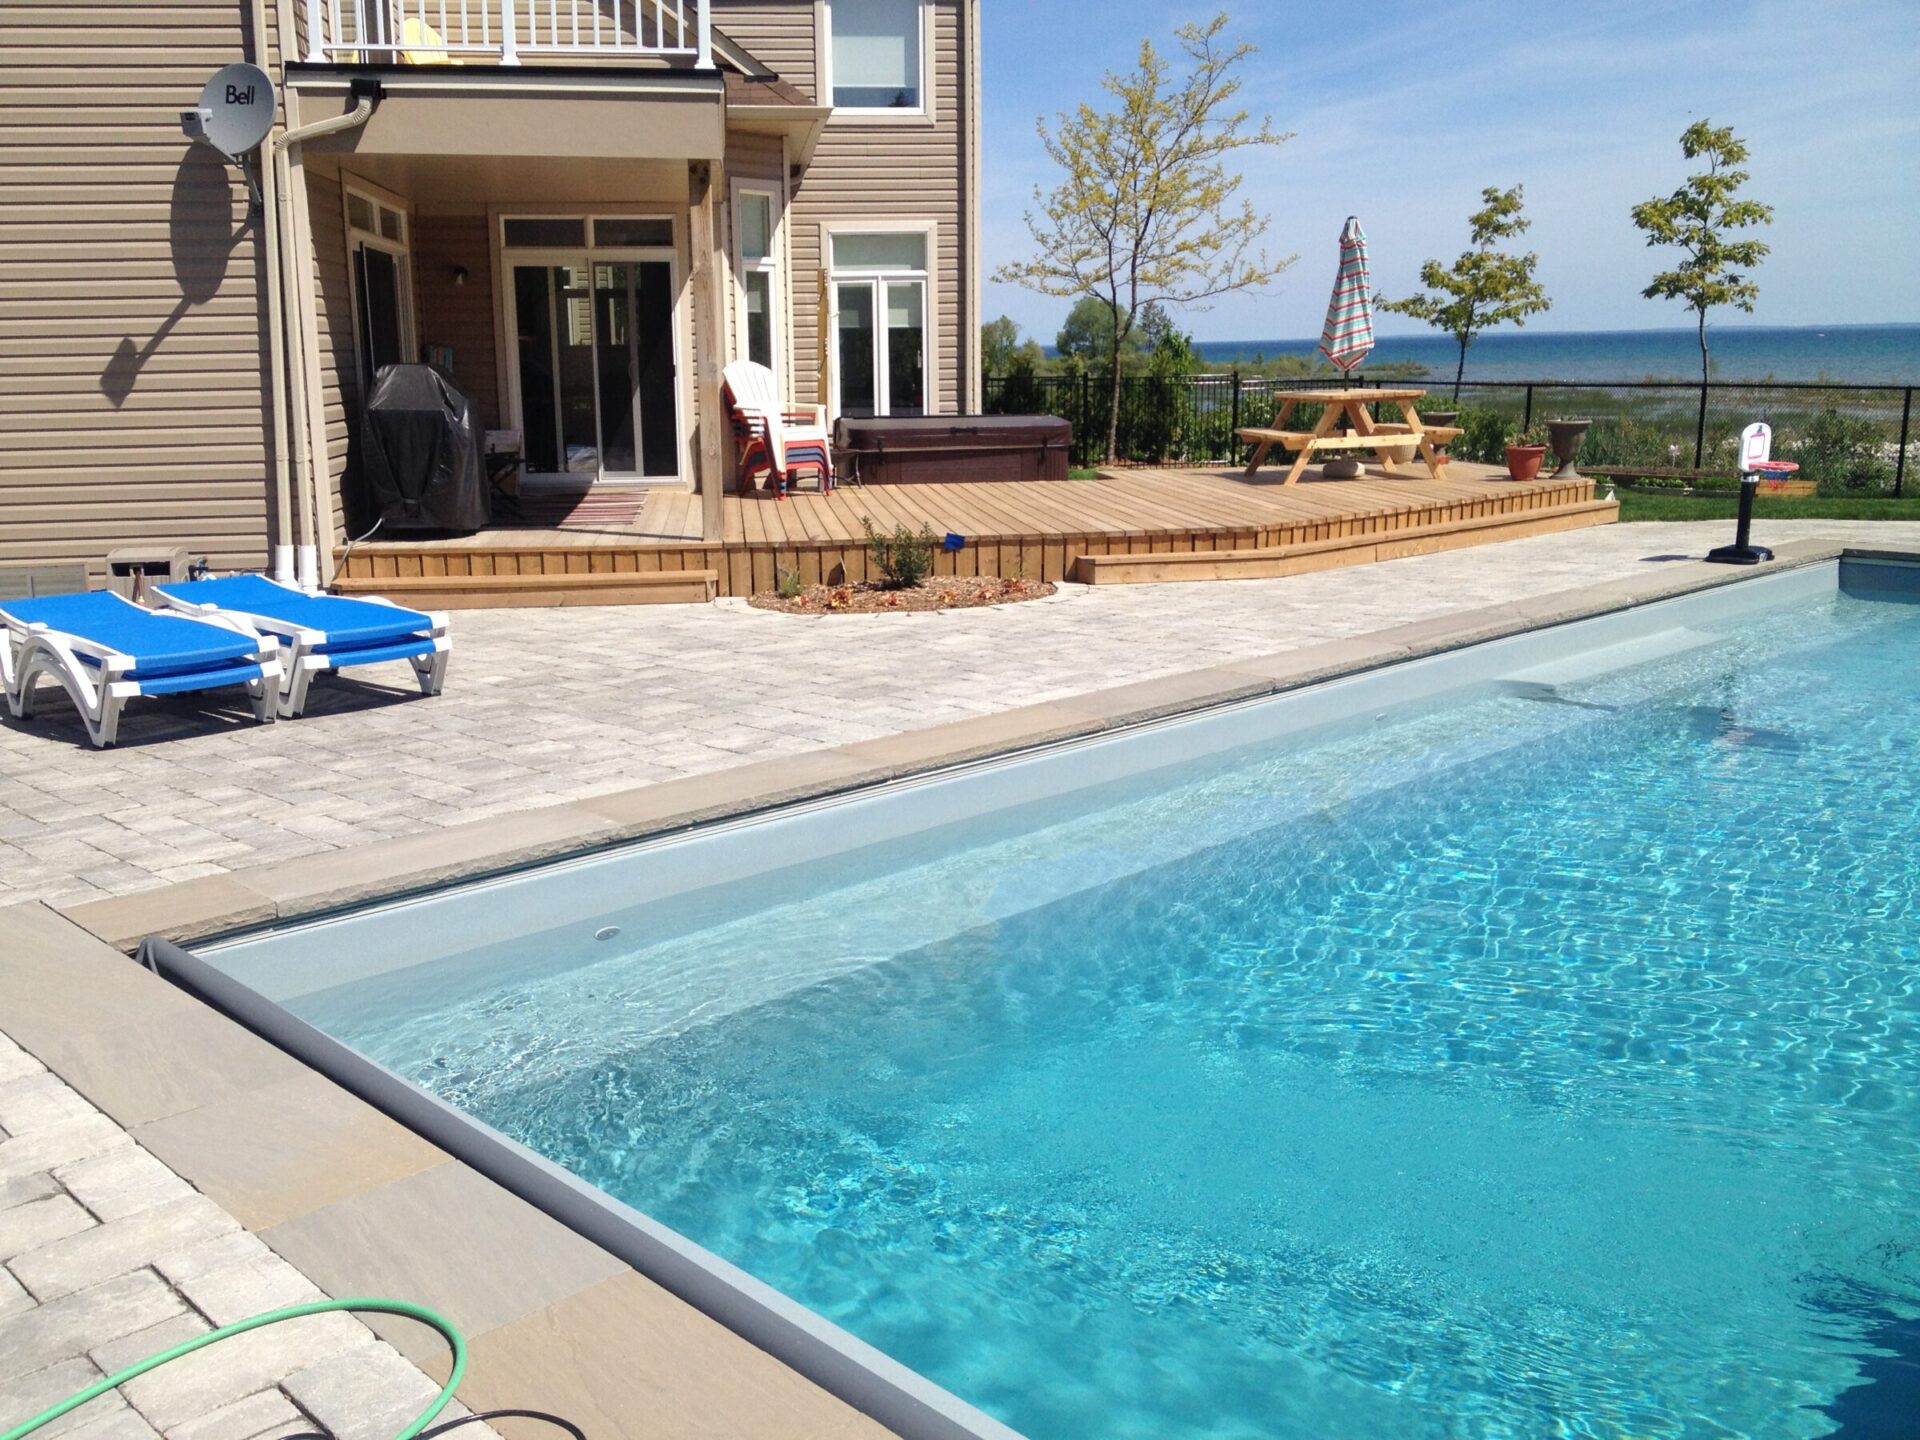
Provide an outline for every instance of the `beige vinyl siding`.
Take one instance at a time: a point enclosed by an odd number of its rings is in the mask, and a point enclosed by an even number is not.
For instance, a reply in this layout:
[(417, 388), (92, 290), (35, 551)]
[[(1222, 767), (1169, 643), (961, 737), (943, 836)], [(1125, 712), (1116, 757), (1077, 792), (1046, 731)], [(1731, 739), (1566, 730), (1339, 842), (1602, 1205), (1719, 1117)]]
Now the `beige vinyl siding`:
[(208, 74), (246, 53), (246, 6), (239, 0), (40, 5), (0, 3), (0, 500), (0, 565), (81, 560), (99, 575), (108, 549), (131, 544), (181, 545), (223, 567), (258, 566), (265, 558), (269, 463), (256, 234), (239, 174), (181, 136), (177, 114), (193, 105)]
[[(496, 313), (487, 216), (419, 214), (414, 217), (412, 251), (416, 284), (416, 329), (424, 355), (430, 346), (443, 345), (453, 348), (453, 379), (474, 401), (488, 430), (506, 427), (499, 414), (500, 383), (495, 335)], [(454, 284), (454, 267), (466, 269), (465, 284)]]
[(815, 0), (714, 0), (713, 24), (784, 80), (810, 95), (815, 94)]
[[(788, 213), (792, 326), (788, 344), (793, 359), (796, 397), (800, 403), (821, 403), (818, 366), (822, 304), (820, 299), (824, 228), (855, 229), (861, 219), (896, 222), (932, 221), (935, 228), (930, 299), (935, 329), (930, 355), (931, 408), (948, 414), (961, 409), (960, 371), (968, 326), (978, 327), (968, 278), (963, 135), (970, 89), (962, 58), (967, 32), (961, 0), (937, 0), (930, 7), (932, 66), (927, 80), (934, 120), (866, 122), (848, 116), (830, 119), (803, 176), (794, 184)], [(719, 0), (714, 22), (785, 80), (812, 94), (817, 80), (814, 0), (763, 0), (750, 4)]]

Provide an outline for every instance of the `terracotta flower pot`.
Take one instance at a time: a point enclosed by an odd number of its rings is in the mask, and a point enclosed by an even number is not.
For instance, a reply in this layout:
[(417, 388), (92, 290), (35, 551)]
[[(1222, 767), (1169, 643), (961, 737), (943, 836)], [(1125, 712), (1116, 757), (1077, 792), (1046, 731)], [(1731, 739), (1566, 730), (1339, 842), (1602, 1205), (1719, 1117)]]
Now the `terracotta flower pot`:
[(1510, 477), (1517, 481), (1531, 481), (1537, 478), (1546, 454), (1546, 447), (1542, 445), (1509, 445), (1504, 449)]

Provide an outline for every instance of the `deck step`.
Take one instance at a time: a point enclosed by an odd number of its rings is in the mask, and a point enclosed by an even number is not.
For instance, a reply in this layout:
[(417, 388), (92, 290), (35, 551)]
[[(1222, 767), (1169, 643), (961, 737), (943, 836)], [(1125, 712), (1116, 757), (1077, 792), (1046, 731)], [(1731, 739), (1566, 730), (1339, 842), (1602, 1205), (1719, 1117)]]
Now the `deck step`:
[(636, 572), (409, 576), (403, 577), (339, 576), (332, 589), (343, 595), (376, 594), (419, 608), (444, 609), (619, 605), (654, 603), (703, 603), (716, 597), (719, 573), (710, 568)]
[(1618, 519), (1618, 501), (1585, 500), (1532, 509), (1274, 547), (1078, 556), (1074, 563), (1072, 578), (1087, 584), (1148, 583), (1210, 579), (1268, 578), (1366, 563), (1612, 523)]

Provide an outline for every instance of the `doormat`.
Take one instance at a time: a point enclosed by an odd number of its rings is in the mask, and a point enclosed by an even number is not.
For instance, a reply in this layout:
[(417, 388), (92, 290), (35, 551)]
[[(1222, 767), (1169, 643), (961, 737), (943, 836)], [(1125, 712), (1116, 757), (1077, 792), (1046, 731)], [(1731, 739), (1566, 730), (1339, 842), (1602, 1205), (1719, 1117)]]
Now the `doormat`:
[(494, 526), (506, 529), (625, 530), (634, 527), (645, 505), (646, 493), (626, 490), (542, 490), (522, 494), (516, 499), (496, 495)]

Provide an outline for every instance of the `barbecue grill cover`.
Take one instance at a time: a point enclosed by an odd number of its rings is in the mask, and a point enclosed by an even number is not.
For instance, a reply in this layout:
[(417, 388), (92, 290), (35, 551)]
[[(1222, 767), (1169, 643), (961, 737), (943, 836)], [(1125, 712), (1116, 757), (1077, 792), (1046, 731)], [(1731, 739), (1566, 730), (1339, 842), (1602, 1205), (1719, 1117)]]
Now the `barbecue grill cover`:
[(387, 529), (476, 530), (491, 523), (491, 506), (482, 464), (480, 424), (473, 402), (441, 372), (425, 364), (389, 364), (378, 371), (363, 414), (360, 467), (371, 513)]

